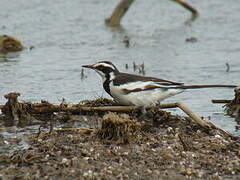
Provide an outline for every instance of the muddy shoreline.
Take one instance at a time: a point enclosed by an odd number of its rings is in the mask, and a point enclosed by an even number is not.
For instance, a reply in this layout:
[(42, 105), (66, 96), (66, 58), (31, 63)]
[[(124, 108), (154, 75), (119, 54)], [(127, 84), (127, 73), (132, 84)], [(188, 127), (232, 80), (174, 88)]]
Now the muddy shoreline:
[[(3, 179), (109, 179), (185, 179), (190, 177), (196, 179), (218, 179), (225, 178), (236, 179), (240, 177), (240, 142), (238, 137), (234, 138), (227, 136), (217, 129), (211, 129), (207, 130), (195, 123), (191, 118), (173, 115), (169, 112), (161, 110), (155, 106), (149, 109), (144, 117), (138, 111), (133, 111), (128, 113), (112, 112), (93, 113), (82, 115), (62, 113), (55, 114), (55, 120), (64, 124), (66, 126), (58, 127), (48, 124), (47, 128), (38, 130), (40, 132), (32, 133), (28, 139), (29, 147), (27, 148), (15, 151), (9, 154), (5, 153), (0, 155), (0, 174)], [(95, 101), (84, 101), (85, 105), (97, 107), (112, 105), (113, 101), (100, 99)], [(86, 128), (78, 127), (74, 127), (68, 124), (71, 122), (85, 123)]]

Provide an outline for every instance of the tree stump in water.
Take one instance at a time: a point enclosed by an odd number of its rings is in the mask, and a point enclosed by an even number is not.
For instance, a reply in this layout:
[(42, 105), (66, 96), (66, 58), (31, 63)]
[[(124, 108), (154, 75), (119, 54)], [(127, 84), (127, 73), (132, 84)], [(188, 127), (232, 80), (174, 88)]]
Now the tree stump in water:
[(4, 105), (2, 109), (2, 113), (8, 118), (15, 121), (26, 120), (32, 119), (31, 115), (27, 112), (27, 108), (26, 104), (20, 103), (19, 103), (17, 99), (20, 95), (20, 93), (14, 92), (7, 94), (4, 97), (8, 100), (6, 104)]

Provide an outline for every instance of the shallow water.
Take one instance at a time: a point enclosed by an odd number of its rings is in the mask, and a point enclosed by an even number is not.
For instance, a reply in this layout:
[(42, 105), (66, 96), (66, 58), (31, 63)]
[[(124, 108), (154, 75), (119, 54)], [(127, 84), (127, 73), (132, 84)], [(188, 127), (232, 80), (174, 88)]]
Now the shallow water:
[[(11, 55), (11, 57), (0, 57), (0, 105), (6, 102), (3, 95), (11, 91), (16, 91), (22, 94), (20, 99), (36, 102), (45, 99), (52, 103), (58, 103), (63, 96), (68, 102), (74, 103), (84, 99), (91, 99), (103, 96), (110, 97), (103, 91), (100, 78), (94, 71), (84, 71), (86, 77), (81, 80), (81, 65), (95, 62), (99, 60), (111, 60), (120, 70), (133, 73), (132, 63), (140, 64), (145, 63), (146, 76), (153, 76), (189, 84), (239, 84), (240, 66), (239, 60), (240, 54), (239, 44), (240, 40), (240, 4), (234, 0), (227, 1), (223, 0), (193, 0), (187, 1), (199, 10), (200, 15), (194, 22), (190, 22), (190, 13), (178, 5), (170, 1), (153, 0), (149, 1), (139, 0), (135, 2), (122, 21), (122, 27), (117, 29), (105, 26), (104, 19), (110, 15), (117, 2), (106, 0), (52, 1), (28, 0), (2, 0), (0, 10), (0, 30), (1, 34), (11, 35), (21, 40), (26, 47), (35, 46), (32, 50), (27, 49), (17, 55)], [(211, 99), (232, 99), (234, 94), (232, 89), (202, 89), (200, 90), (190, 90), (167, 100), (166, 102), (181, 101), (200, 115), (208, 118), (217, 125), (226, 130), (239, 135), (240, 132), (235, 130), (236, 123), (234, 119), (224, 116), (222, 104), (212, 104)], [(122, 41), (126, 35), (130, 38), (130, 47), (126, 48)], [(197, 42), (193, 43), (184, 41), (190, 37), (197, 37)], [(226, 62), (230, 63), (230, 72), (226, 72)], [(125, 69), (125, 63), (129, 63), (129, 69)], [(174, 110), (175, 113), (184, 114), (179, 110)]]

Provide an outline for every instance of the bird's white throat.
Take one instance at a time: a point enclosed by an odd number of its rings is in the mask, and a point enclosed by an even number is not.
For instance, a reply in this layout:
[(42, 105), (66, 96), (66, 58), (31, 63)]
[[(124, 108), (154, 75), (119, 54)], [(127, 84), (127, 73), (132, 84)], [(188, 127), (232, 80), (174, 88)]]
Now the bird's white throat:
[[(101, 71), (100, 71), (96, 69), (95, 70), (101, 77), (103, 82), (105, 82), (107, 78), (107, 75)], [(110, 79), (109, 77), (109, 81), (112, 81), (115, 77), (115, 76), (114, 72), (110, 72), (112, 73), (109, 73)]]

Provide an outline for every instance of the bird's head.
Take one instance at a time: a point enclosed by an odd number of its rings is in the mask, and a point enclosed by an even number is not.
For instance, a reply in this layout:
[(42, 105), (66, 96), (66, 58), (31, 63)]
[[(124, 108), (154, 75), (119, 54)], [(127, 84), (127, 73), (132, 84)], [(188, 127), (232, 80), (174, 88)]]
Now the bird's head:
[(84, 65), (81, 67), (88, 68), (95, 70), (103, 79), (104, 80), (108, 79), (111, 80), (114, 78), (117, 73), (119, 73), (118, 69), (110, 62), (108, 61), (100, 61), (100, 62), (90, 65)]

